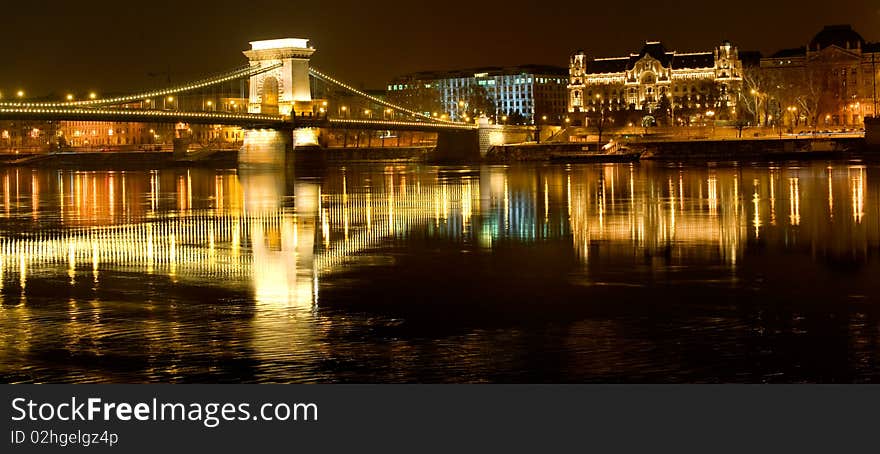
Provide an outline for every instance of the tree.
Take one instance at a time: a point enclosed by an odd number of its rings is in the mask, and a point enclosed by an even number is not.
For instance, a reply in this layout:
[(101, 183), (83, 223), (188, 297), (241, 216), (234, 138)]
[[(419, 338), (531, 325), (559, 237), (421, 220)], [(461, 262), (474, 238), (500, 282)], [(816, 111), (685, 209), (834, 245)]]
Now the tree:
[(740, 118), (739, 118), (735, 121), (734, 126), (736, 127), (737, 131), (737, 136), (738, 138), (742, 138), (742, 134), (743, 130), (749, 123), (746, 119)]
[(764, 105), (763, 101), (775, 86), (772, 75), (769, 70), (763, 69), (757, 66), (752, 66), (743, 68), (742, 78), (743, 82), (742, 88), (739, 93), (738, 105), (742, 107), (740, 113), (748, 112), (756, 123), (760, 125), (761, 110)]
[(605, 129), (608, 117), (608, 113), (604, 105), (597, 105), (594, 111), (588, 113), (587, 117), (592, 126), (594, 126), (597, 130), (598, 138), (597, 140), (600, 144), (602, 141), (602, 136)]
[(478, 85), (470, 85), (467, 90), (465, 98), (467, 113), (469, 115), (475, 117), (481, 114), (490, 115), (494, 115), (496, 107), (494, 100), (488, 93), (484, 86)]
[(671, 104), (668, 96), (661, 96), (657, 106), (653, 113), (655, 117), (660, 118), (669, 118), (669, 126), (672, 126), (671, 109)]
[(527, 123), (528, 119), (518, 111), (510, 111), (507, 115), (508, 119), (506, 123), (518, 125)]
[(814, 67), (796, 67), (780, 69), (772, 68), (765, 69), (764, 78), (769, 82), (767, 106), (765, 116), (771, 115), (769, 106), (775, 106), (777, 111), (773, 115), (777, 118), (781, 115), (783, 110), (789, 107), (793, 107), (797, 109), (798, 114), (805, 117), (809, 126), (814, 127), (818, 124), (819, 107), (823, 96), (823, 91), (822, 87), (823, 77), (821, 69)]

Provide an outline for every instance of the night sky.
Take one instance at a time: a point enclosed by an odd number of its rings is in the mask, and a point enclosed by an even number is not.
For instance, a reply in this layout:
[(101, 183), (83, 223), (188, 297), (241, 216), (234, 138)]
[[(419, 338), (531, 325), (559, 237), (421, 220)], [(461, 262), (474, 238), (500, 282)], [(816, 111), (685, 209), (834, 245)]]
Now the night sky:
[(683, 51), (706, 51), (725, 38), (744, 49), (769, 52), (806, 43), (825, 24), (850, 23), (869, 41), (880, 41), (880, 0), (837, 0), (814, 6), (805, 1), (721, 1), (691, 0), (569, 1), (399, 2), (391, 1), (323, 0), (307, 1), (247, 0), (185, 1), (151, 0), (146, 2), (17, 0), (3, 3), (0, 31), (4, 60), (0, 74), (0, 85), (4, 98), (21, 87), (31, 96), (57, 92), (96, 90), (105, 93), (164, 85), (165, 73), (169, 70), (174, 81), (183, 81), (245, 64), (242, 52), (251, 40), (290, 37), (309, 38), (317, 49), (312, 65), (360, 87), (379, 88), (395, 75), (412, 71), (532, 63), (567, 65), (569, 54), (580, 47), (590, 56), (616, 56), (639, 50), (644, 40), (661, 39), (668, 48)]

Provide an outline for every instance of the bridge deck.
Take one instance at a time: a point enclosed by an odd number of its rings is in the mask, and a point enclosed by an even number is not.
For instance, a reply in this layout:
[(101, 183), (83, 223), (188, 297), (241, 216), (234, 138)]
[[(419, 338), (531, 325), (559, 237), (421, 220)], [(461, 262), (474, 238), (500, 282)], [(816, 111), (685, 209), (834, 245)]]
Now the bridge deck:
[(0, 111), (0, 120), (82, 121), (139, 122), (156, 123), (221, 124), (251, 128), (286, 129), (309, 127), (344, 129), (400, 130), (414, 131), (477, 130), (476, 125), (441, 123), (433, 123), (417, 121), (397, 121), (358, 119), (345, 119), (307, 116), (289, 117), (277, 115), (242, 113), (169, 111), (159, 110), (70, 108), (2, 107)]

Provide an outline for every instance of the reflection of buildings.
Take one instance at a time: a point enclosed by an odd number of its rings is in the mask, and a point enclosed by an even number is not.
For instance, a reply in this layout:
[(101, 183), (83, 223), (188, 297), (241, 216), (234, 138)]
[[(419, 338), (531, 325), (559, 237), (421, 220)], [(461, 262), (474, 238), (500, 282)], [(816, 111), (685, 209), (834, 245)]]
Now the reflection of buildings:
[(26, 219), (26, 224), (16, 222), (12, 231), (0, 232), (0, 274), (18, 273), (23, 286), (33, 270), (64, 267), (71, 276), (87, 269), (97, 282), (103, 269), (119, 269), (172, 276), (175, 280), (222, 286), (251, 282), (257, 302), (272, 306), (309, 308), (316, 302), (319, 276), (339, 270), (363, 251), (410, 231), (415, 226), (432, 225), (434, 230), (457, 238), (470, 232), (480, 196), (477, 180), (466, 177), (449, 182), (438, 182), (438, 175), (418, 176), (390, 167), (383, 173), (342, 174), (328, 178), (326, 184), (335, 190), (328, 196), (320, 184), (306, 180), (296, 182), (289, 197), (284, 173), (275, 169), (243, 170), (237, 174), (211, 171), (115, 172), (60, 172), (50, 179), (46, 173), (12, 169), (1, 175), (0, 215), (8, 219)]
[[(346, 166), (313, 178), (289, 179), (277, 170), (123, 172), (0, 171), (0, 352), (6, 363), (0, 374), (16, 377), (15, 368), (42, 367), (75, 380), (123, 381), (102, 361), (137, 358), (132, 367), (151, 380), (174, 381), (211, 372), (246, 380), (337, 379), (353, 372), (336, 364), (388, 364), (390, 350), (394, 362), (378, 376), (424, 381), (426, 371), (457, 369), (462, 377), (486, 378), (502, 364), (505, 370), (540, 370), (544, 353), (493, 356), (495, 345), (513, 345), (516, 352), (577, 351), (598, 341), (616, 346), (573, 361), (585, 376), (615, 376), (630, 354), (655, 354), (655, 339), (632, 330), (663, 321), (666, 310), (707, 311), (694, 305), (658, 304), (658, 315), (635, 324), (614, 318), (562, 324), (563, 334), (533, 335), (517, 329), (453, 330), (424, 342), (403, 335), (388, 349), (359, 341), (364, 324), (358, 303), (397, 284), (396, 298), (415, 287), (411, 302), (421, 303), (421, 282), (402, 282), (408, 276), (431, 279), (443, 295), (461, 295), (472, 271), (480, 282), (472, 290), (515, 318), (518, 305), (508, 305), (504, 295), (536, 295), (536, 307), (568, 285), (607, 285), (597, 295), (636, 295), (653, 305), (654, 287), (644, 292), (615, 292), (614, 284), (639, 286), (641, 279), (658, 278), (662, 286), (705, 277), (709, 285), (719, 285), (719, 274), (743, 280), (736, 288), (747, 291), (754, 275), (788, 286), (822, 273), (812, 260), (862, 264), (880, 244), (876, 170), (859, 166), (663, 168), (644, 164), (522, 167), (441, 168), (394, 164)], [(432, 365), (438, 347), (464, 352), (467, 360)], [(47, 346), (71, 352), (41, 363)], [(457, 305), (442, 306), (444, 311), (471, 310), (466, 297)], [(422, 253), (430, 257), (408, 262), (406, 255)], [(320, 305), (327, 294), (344, 297)], [(773, 328), (773, 322), (762, 321), (754, 326)], [(464, 263), (462, 275), (448, 273)], [(379, 273), (357, 269), (380, 266)], [(710, 300), (711, 318), (718, 315)], [(425, 277), (420, 265), (434, 273)]]
[(475, 244), (479, 248), (495, 248), (510, 244), (570, 244), (584, 263), (600, 263), (608, 260), (630, 262), (658, 256), (674, 263), (704, 263), (733, 267), (752, 246), (782, 248), (843, 260), (864, 260), (870, 248), (880, 245), (880, 220), (873, 216), (877, 184), (870, 169), (858, 166), (768, 168), (667, 168), (648, 165), (558, 166), (543, 168), (489, 167), (465, 171), (434, 169), (415, 171), (409, 165), (337, 169), (318, 180), (300, 180), (288, 185), (284, 174), (271, 170), (228, 172), (200, 171), (132, 172), (34, 172), (13, 168), (0, 174), (0, 211), (5, 231), (0, 231), (0, 274), (18, 276), (23, 286), (32, 272), (49, 267), (92, 274), (97, 281), (104, 269), (121, 269), (172, 276), (175, 280), (222, 286), (247, 284), (253, 288), (258, 302), (280, 307), (312, 308), (317, 302), (320, 277), (354, 266), (372, 250), (418, 231), (434, 239)]

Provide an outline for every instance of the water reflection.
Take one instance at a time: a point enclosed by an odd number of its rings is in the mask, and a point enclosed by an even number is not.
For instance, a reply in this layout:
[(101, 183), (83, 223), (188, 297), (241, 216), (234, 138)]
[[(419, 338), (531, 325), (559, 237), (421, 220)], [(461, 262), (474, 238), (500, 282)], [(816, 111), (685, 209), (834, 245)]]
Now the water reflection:
[[(3, 169), (0, 219), (0, 379), (15, 381), (539, 381), (638, 380), (670, 381), (860, 380), (878, 376), (871, 359), (877, 350), (878, 323), (872, 308), (860, 306), (880, 294), (872, 276), (879, 235), (876, 167), (848, 164), (686, 167), (645, 164), (437, 167), (412, 164), (382, 164), (332, 167), (315, 171), (269, 166), (222, 171), (191, 169), (135, 172)], [(791, 340), (802, 336), (809, 342), (831, 335), (843, 343), (818, 350), (838, 371), (809, 362)], [(703, 339), (715, 339), (716, 353), (692, 351)], [(745, 345), (771, 350), (771, 358), (757, 359)], [(833, 311), (813, 313), (815, 303), (837, 303)], [(718, 352), (734, 365), (718, 369)], [(726, 298), (734, 309), (708, 304)], [(675, 348), (676, 355), (659, 354), (660, 348)], [(806, 307), (780, 309), (796, 300)], [(657, 304), (670, 311), (658, 316)]]

